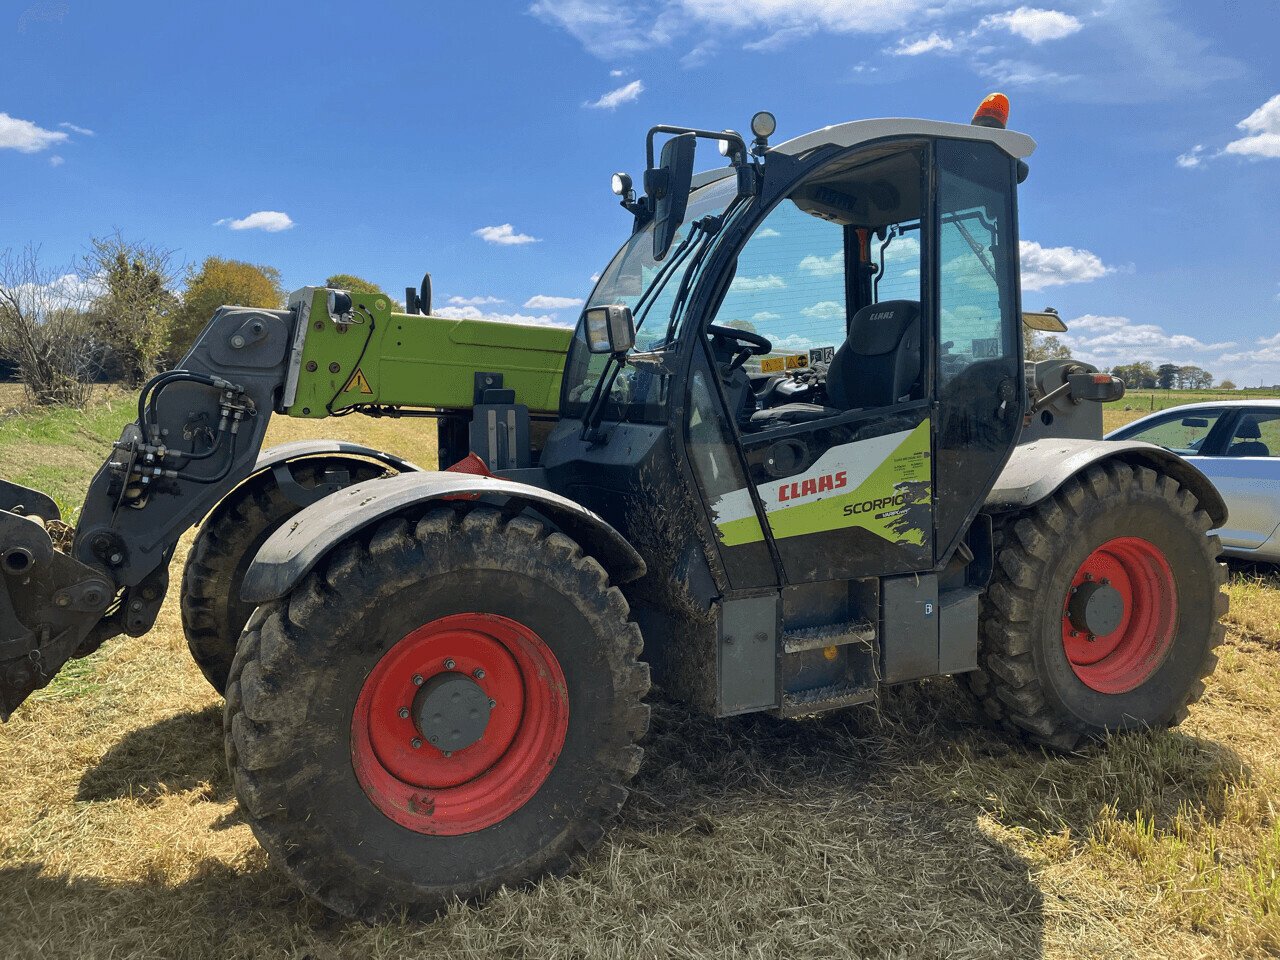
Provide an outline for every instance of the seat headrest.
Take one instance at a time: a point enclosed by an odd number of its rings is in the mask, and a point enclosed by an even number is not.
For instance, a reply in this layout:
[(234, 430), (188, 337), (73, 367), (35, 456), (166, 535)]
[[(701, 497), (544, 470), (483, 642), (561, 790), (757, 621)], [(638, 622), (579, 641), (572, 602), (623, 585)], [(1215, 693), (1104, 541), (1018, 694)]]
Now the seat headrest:
[(886, 354), (896, 349), (906, 331), (919, 316), (920, 308), (918, 301), (902, 300), (890, 300), (866, 306), (859, 310), (851, 320), (847, 344), (856, 354), (870, 356)]
[(1236, 437), (1240, 439), (1253, 440), (1260, 439), (1262, 435), (1259, 426), (1255, 417), (1251, 416), (1245, 416), (1241, 421), (1236, 431)]

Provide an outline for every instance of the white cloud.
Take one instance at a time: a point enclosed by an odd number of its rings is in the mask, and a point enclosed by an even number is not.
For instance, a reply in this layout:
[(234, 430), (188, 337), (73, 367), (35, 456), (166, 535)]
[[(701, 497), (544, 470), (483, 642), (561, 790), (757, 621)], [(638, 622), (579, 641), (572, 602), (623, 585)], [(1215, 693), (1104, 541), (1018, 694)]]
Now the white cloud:
[(483, 311), (474, 306), (446, 306), (435, 309), (434, 315), (441, 317), (455, 319), (470, 319), (515, 324), (539, 326), (572, 326), (573, 322), (562, 320), (549, 314), (529, 315), (517, 313), (492, 313)]
[(1077, 75), (1060, 73), (1026, 61), (1011, 59), (1003, 59), (990, 63), (979, 63), (976, 68), (981, 75), (994, 82), (1004, 85), (1021, 87), (1047, 85), (1061, 85), (1079, 79)]
[(475, 296), (471, 297), (451, 296), (447, 302), (452, 305), (459, 306), (479, 306), (490, 305), (504, 302), (503, 299), (490, 296)]
[(718, 50), (719, 45), (716, 40), (712, 39), (700, 42), (681, 58), (680, 65), (686, 69), (694, 69), (704, 65), (712, 59)]
[(1054, 286), (1092, 281), (1112, 272), (1114, 268), (1106, 266), (1098, 256), (1090, 251), (1067, 246), (1059, 247), (1042, 247), (1039, 243), (1031, 241), (1020, 241), (1021, 278), (1023, 291), (1035, 291)]
[(6, 113), (0, 112), (0, 149), (12, 149), (25, 153), (37, 153), (51, 146), (68, 140), (68, 134), (58, 131), (47, 130), (30, 121), (13, 117)]
[(590, 278), (590, 282), (594, 284), (599, 282), (601, 276), (602, 275), (598, 272), (592, 274)]
[(1084, 24), (1074, 16), (1058, 11), (1024, 6), (1008, 12), (987, 16), (980, 22), (980, 28), (1002, 28), (1035, 44), (1066, 37), (1081, 30)]
[(761, 311), (754, 314), (751, 318), (753, 322), (759, 323), (763, 323), (783, 318), (782, 315), (771, 311)]
[(1256, 159), (1265, 158), (1280, 158), (1280, 94), (1277, 94), (1239, 123), (1237, 127), (1249, 135), (1226, 144), (1223, 153), (1252, 157)]
[(620, 69), (613, 69), (609, 71), (609, 76), (612, 78), (619, 78), (625, 75), (625, 71)]
[(780, 237), (781, 233), (775, 229), (770, 227), (767, 227), (756, 232), (753, 236), (754, 239)]
[(951, 51), (956, 47), (953, 40), (943, 37), (937, 32), (933, 32), (927, 37), (908, 43), (905, 38), (899, 40), (898, 45), (887, 52), (900, 56), (916, 56), (935, 51)]
[(1144, 360), (1160, 363), (1195, 364), (1211, 370), (1215, 364), (1230, 363), (1245, 355), (1226, 355), (1221, 352), (1237, 345), (1232, 341), (1206, 343), (1188, 335), (1174, 334), (1155, 324), (1136, 324), (1127, 317), (1086, 315), (1067, 322), (1068, 333), (1060, 336), (1071, 348), (1074, 356), (1105, 369), (1118, 364)]
[(54, 167), (61, 166), (65, 161), (63, 157), (59, 155), (53, 155), (49, 157), (49, 164)]
[(587, 108), (613, 110), (623, 104), (636, 101), (645, 89), (643, 81), (637, 79), (623, 86), (607, 92), (596, 100), (584, 104)]
[(814, 27), (840, 33), (879, 32), (896, 29), (916, 21), (919, 14), (930, 5), (923, 0), (863, 0), (857, 4), (845, 0), (679, 0), (679, 6), (693, 18), (712, 25), (731, 28), (746, 24), (769, 28), (785, 28)]
[(747, 293), (786, 288), (786, 283), (782, 278), (776, 275), (771, 274), (754, 277), (748, 277), (740, 276), (735, 278), (731, 285), (731, 292)]
[(1203, 145), (1197, 144), (1191, 150), (1176, 157), (1175, 163), (1179, 167), (1185, 169), (1192, 169), (1202, 166), (1204, 159), (1204, 153), (1205, 149)]
[(582, 298), (541, 295), (531, 296), (522, 306), (531, 309), (554, 310), (564, 309), (583, 305)]
[(843, 305), (835, 301), (823, 301), (802, 309), (801, 314), (806, 317), (814, 319), (832, 319), (845, 316), (845, 309)]
[(62, 122), (58, 125), (63, 129), (70, 131), (72, 133), (91, 137), (95, 135), (95, 131), (67, 122)]
[(794, 26), (783, 28), (760, 39), (745, 43), (742, 48), (747, 51), (767, 53), (780, 50), (799, 40), (806, 38), (813, 34), (813, 28), (808, 26)]
[(498, 245), (520, 245), (540, 242), (540, 239), (527, 234), (517, 233), (512, 224), (506, 223), (501, 225), (485, 226), (473, 231), (473, 235), (479, 237), (487, 242)]
[(295, 224), (287, 214), (279, 211), (257, 211), (245, 217), (236, 219), (230, 218), (224, 218), (214, 222), (215, 226), (225, 225), (234, 230), (261, 230), (267, 232), (279, 232), (292, 228)]
[(844, 251), (837, 251), (826, 257), (811, 254), (804, 257), (798, 265), (800, 269), (816, 277), (828, 277), (841, 275), (844, 271)]

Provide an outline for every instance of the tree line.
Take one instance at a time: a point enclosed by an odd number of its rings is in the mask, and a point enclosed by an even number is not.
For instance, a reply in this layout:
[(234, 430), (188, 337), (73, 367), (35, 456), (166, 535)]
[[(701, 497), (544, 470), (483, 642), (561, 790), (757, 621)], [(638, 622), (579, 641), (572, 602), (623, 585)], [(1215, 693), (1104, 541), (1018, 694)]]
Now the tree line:
[[(178, 267), (174, 251), (127, 240), (118, 232), (91, 240), (88, 249), (72, 266), (59, 270), (42, 263), (38, 247), (0, 252), (0, 375), (22, 381), (29, 401), (39, 404), (85, 404), (95, 381), (111, 381), (134, 387), (181, 360), (219, 306), (231, 304), (263, 308), (283, 308), (286, 296), (277, 268), (211, 255), (198, 265)], [(383, 293), (375, 284), (347, 273), (328, 277), (325, 284), (358, 291)]]
[[(1214, 378), (1211, 373), (1195, 365), (1180, 365), (1169, 363), (1157, 365), (1149, 361), (1138, 361), (1113, 366), (1108, 372), (1124, 381), (1130, 389), (1207, 389), (1214, 386)], [(1055, 359), (1067, 359), (1071, 357), (1070, 348), (1057, 337), (1038, 333), (1024, 326), (1023, 332), (1025, 356), (1027, 360), (1036, 361)], [(1218, 388), (1228, 390), (1238, 389), (1236, 384), (1228, 379), (1218, 383)]]

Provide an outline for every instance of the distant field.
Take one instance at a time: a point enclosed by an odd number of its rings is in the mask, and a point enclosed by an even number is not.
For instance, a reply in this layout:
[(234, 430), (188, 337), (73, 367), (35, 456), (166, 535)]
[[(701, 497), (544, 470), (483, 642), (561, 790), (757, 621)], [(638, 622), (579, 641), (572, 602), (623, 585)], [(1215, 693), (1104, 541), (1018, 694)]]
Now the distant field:
[[(240, 815), (223, 763), (220, 702), (190, 661), (180, 629), (176, 588), (148, 637), (118, 640), (66, 670), (0, 730), (0, 958), (156, 958), (156, 960), (486, 958), (902, 958), (1263, 958), (1280, 952), (1280, 575), (1237, 570), (1232, 576), (1228, 640), (1207, 694), (1180, 729), (1130, 737), (1065, 758), (1028, 750), (978, 727), (951, 680), (902, 687), (877, 708), (858, 708), (804, 723), (753, 717), (711, 722), (657, 699), (645, 764), (620, 821), (573, 876), (503, 893), (480, 906), (457, 906), (436, 923), (367, 925), (335, 921), (301, 896), (261, 851)], [(53, 411), (0, 418), (0, 476), (48, 488), (72, 510), (122, 424), (133, 417), (132, 398), (117, 393), (84, 413)], [(311, 435), (348, 437), (431, 463), (435, 430), (420, 421), (373, 421), (355, 416), (326, 422), (272, 421), (271, 442)], [(175, 580), (190, 544), (187, 536), (173, 560)]]

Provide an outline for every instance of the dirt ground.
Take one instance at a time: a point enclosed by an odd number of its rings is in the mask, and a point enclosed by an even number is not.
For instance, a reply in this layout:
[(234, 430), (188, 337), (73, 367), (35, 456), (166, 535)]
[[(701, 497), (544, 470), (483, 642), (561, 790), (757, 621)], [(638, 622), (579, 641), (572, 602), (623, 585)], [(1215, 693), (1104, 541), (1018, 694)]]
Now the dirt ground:
[[(1025, 749), (977, 726), (951, 680), (900, 688), (882, 704), (799, 723), (756, 717), (712, 722), (655, 698), (655, 720), (633, 796), (604, 842), (569, 877), (502, 893), (482, 905), (458, 905), (435, 923), (367, 925), (337, 921), (301, 897), (259, 848), (238, 810), (223, 763), (220, 702), (184, 650), (175, 590), (150, 636), (116, 641), (67, 669), (0, 730), (0, 958), (364, 958), (545, 957), (801, 958), (1266, 957), (1280, 953), (1280, 708), (1280, 577), (1266, 571), (1235, 571), (1227, 647), (1206, 695), (1181, 729), (1129, 737), (1067, 757)], [(0, 422), (0, 451), (8, 478), (23, 481), (12, 466), (55, 456), (67, 490), (81, 489), (129, 410), (127, 402), (79, 420), (70, 432), (22, 417)], [(370, 421), (353, 417), (314, 425), (276, 420), (272, 440), (318, 435), (351, 437), (431, 463), (433, 430), (421, 421)], [(179, 571), (190, 537), (174, 560)]]

